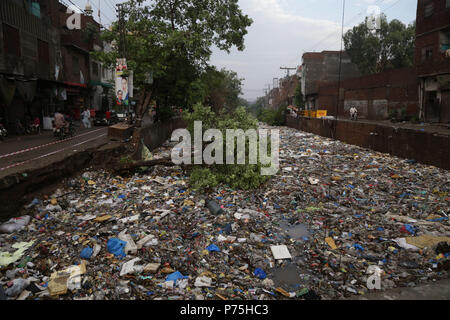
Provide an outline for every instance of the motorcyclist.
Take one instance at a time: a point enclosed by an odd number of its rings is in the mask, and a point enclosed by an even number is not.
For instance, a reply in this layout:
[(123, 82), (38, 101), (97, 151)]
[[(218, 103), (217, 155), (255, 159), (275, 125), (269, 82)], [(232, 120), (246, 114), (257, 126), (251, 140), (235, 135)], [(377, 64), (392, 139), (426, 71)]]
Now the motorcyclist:
[(55, 117), (55, 126), (56, 130), (64, 128), (66, 129), (70, 129), (69, 128), (70, 123), (66, 121), (66, 120), (63, 114), (58, 110), (55, 114), (54, 119)]

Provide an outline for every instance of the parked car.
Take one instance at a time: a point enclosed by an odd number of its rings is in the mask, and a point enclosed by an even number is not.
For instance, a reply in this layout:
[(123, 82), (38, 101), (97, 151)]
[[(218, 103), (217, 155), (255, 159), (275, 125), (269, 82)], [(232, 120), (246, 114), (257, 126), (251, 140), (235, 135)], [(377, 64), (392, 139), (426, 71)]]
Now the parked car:
[(119, 122), (119, 118), (116, 112), (112, 111), (109, 111), (110, 116), (107, 118), (106, 112), (98, 111), (96, 111), (96, 115), (94, 119), (94, 125), (97, 126), (109, 126), (115, 124)]

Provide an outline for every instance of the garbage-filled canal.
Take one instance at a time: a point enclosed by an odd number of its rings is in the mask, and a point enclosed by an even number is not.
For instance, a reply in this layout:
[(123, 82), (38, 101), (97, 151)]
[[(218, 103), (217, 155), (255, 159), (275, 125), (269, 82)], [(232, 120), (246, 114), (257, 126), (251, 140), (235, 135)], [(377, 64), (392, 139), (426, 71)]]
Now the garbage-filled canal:
[[(395, 287), (416, 286), (429, 280), (448, 278), (450, 230), (448, 215), (450, 211), (450, 175), (448, 171), (379, 153), (287, 128), (281, 128), (280, 172), (259, 189), (252, 191), (232, 190), (223, 185), (210, 195), (193, 192), (182, 168), (157, 166), (144, 173), (137, 173), (130, 177), (115, 176), (105, 171), (87, 170), (77, 178), (64, 180), (56, 192), (44, 199), (36, 199), (22, 210), (21, 215), (29, 218), (16, 219), (0, 226), (0, 281), (7, 299), (171, 299), (335, 299), (368, 293), (372, 276), (379, 276), (381, 291)], [(152, 154), (155, 159), (169, 157), (173, 144), (167, 143)], [(212, 200), (222, 208), (213, 214), (206, 205)]]

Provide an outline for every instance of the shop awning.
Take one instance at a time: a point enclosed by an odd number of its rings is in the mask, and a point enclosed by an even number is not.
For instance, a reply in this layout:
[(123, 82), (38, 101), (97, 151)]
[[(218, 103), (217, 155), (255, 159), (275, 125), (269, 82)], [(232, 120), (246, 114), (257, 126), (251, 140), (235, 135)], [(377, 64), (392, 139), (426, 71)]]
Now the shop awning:
[(87, 88), (87, 85), (85, 84), (76, 83), (68, 82), (64, 82), (65, 85), (68, 86), (74, 87)]
[(98, 81), (90, 81), (89, 84), (89, 86), (95, 87), (96, 86), (101, 86), (107, 88), (113, 88), (113, 85), (111, 84)]

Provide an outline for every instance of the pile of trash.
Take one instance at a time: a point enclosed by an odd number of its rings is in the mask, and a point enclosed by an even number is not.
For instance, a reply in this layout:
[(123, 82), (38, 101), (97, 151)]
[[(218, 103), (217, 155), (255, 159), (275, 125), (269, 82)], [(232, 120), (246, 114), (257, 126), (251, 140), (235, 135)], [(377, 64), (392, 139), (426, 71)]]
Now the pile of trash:
[[(50, 299), (109, 300), (113, 299), (192, 300), (219, 299), (225, 300), (336, 299), (397, 287), (414, 287), (421, 283), (447, 278), (450, 258), (450, 227), (448, 219), (450, 204), (450, 176), (448, 171), (379, 153), (287, 128), (281, 128), (280, 172), (258, 190), (245, 192), (221, 186), (209, 195), (197, 193), (190, 189), (188, 177), (181, 167), (153, 167), (129, 177), (116, 176), (108, 172), (88, 170), (76, 179), (67, 179), (55, 193), (43, 199), (36, 199), (24, 208), (22, 216), (0, 225), (0, 299)], [(169, 156), (174, 143), (166, 143), (152, 154), (155, 159)]]

